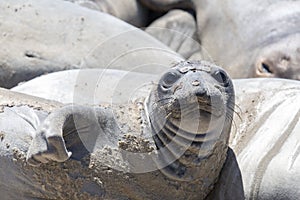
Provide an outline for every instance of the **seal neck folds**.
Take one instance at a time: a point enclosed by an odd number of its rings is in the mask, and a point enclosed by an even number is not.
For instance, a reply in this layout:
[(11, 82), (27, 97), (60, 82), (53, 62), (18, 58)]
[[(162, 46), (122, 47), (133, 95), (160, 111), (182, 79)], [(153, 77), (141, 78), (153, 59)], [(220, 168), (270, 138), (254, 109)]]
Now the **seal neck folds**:
[[(156, 162), (160, 170), (171, 179), (182, 181), (189, 181), (206, 180), (208, 176), (212, 176), (211, 182), (214, 182), (218, 176), (226, 157), (227, 146), (231, 125), (234, 103), (234, 92), (232, 82), (226, 73), (220, 68), (210, 63), (201, 61), (193, 62), (182, 62), (178, 64), (165, 73), (159, 81), (158, 85), (152, 90), (147, 104), (153, 136), (158, 152), (158, 156)], [(210, 173), (210, 171), (215, 171), (215, 173)]]

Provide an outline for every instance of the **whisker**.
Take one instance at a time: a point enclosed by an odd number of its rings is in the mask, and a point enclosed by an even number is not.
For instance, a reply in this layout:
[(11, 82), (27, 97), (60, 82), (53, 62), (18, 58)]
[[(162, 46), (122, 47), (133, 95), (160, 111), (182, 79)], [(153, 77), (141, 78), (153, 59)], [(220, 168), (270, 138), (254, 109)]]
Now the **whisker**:
[(237, 104), (235, 102), (234, 106), (238, 108), (241, 113), (242, 111), (241, 107)]

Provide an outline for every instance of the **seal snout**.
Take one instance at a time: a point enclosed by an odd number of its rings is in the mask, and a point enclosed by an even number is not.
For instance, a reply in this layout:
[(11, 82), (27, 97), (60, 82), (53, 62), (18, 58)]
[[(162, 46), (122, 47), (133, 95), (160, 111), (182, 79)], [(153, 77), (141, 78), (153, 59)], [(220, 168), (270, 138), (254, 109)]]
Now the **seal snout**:
[(300, 52), (299, 48), (300, 34), (295, 36), (289, 36), (281, 40), (274, 44), (268, 45), (261, 49), (256, 58), (254, 65), (254, 77), (270, 77), (285, 78), (299, 80), (300, 71), (299, 67), (300, 59)]
[(194, 94), (198, 97), (203, 97), (207, 96), (208, 97), (207, 89), (206, 89), (204, 84), (202, 83), (201, 85), (201, 82), (197, 79), (196, 79), (192, 81), (191, 80), (191, 84), (194, 90), (195, 90)]

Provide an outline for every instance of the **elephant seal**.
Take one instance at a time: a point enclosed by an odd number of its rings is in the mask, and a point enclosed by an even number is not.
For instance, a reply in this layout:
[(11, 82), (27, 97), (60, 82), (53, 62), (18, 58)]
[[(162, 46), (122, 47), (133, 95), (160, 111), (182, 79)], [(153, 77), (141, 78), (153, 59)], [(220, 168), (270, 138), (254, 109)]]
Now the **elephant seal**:
[(141, 2), (153, 9), (172, 9), (180, 7), (183, 8), (187, 7), (194, 10), (196, 14), (199, 39), (201, 40), (202, 50), (208, 57), (204, 56), (204, 59), (211, 59), (220, 65), (234, 78), (265, 77), (276, 77), (300, 80), (300, 70), (299, 66), (300, 60), (299, 48), (300, 44), (300, 16), (300, 2), (296, 1), (280, 0), (276, 1), (242, 0), (229, 1), (215, 0), (210, 1), (204, 0), (196, 0), (186, 1), (183, 6), (183, 1), (174, 0), (161, 2), (156, 0), (142, 1)]
[[(300, 125), (298, 113), (299, 109), (299, 90), (300, 86), (298, 81), (278, 79), (247, 79), (243, 80), (234, 80), (235, 96), (236, 107), (229, 142), (229, 149), (226, 160), (217, 182), (207, 199), (274, 199), (278, 198), (285, 199), (297, 199), (300, 191), (298, 181), (300, 177), (298, 145)], [(168, 186), (161, 184), (165, 176), (156, 174), (154, 179), (151, 173), (140, 175), (130, 173), (125, 175), (104, 166), (103, 163), (111, 163), (112, 169), (120, 160), (113, 160), (115, 154), (108, 149), (106, 157), (102, 154), (92, 153), (90, 164), (93, 169), (87, 170), (73, 158), (58, 165), (51, 163), (34, 168), (27, 166), (26, 171), (18, 165), (12, 160), (18, 158), (12, 150), (20, 144), (12, 145), (21, 134), (26, 136), (26, 147), (24, 153), (25, 157), (31, 137), (27, 137), (28, 133), (33, 133), (37, 131), (32, 127), (38, 127), (48, 115), (41, 111), (52, 103), (41, 104), (41, 99), (35, 98), (29, 101), (27, 96), (6, 91), (0, 98), (2, 106), (7, 109), (13, 109), (18, 105), (29, 105), (29, 108), (24, 110), (21, 116), (15, 115), (25, 108), (17, 107), (19, 111), (14, 113), (14, 118), (6, 112), (1, 114), (1, 128), (2, 134), (8, 126), (9, 131), (18, 129), (10, 139), (6, 136), (1, 144), (6, 149), (6, 144), (11, 144), (9, 150), (1, 160), (2, 164), (12, 163), (2, 171), (8, 175), (8, 169), (11, 169), (10, 177), (2, 175), (4, 180), (14, 180), (15, 175), (20, 175), (17, 180), (30, 180), (26, 186), (38, 185), (33, 188), (42, 191), (36, 196), (47, 195), (51, 191), (56, 195), (67, 198), (73, 198), (79, 196), (78, 191), (87, 191), (87, 193), (101, 196), (112, 191), (117, 187), (121, 190), (114, 198), (129, 197), (128, 191), (140, 192), (152, 186), (148, 180), (157, 181), (154, 185), (160, 187), (155, 189), (156, 193), (151, 192), (146, 195), (149, 199), (169, 198), (173, 195), (181, 196), (185, 190), (179, 190), (176, 182), (168, 182)], [(130, 132), (129, 136), (121, 139), (120, 147), (134, 151), (152, 152), (151, 147), (143, 140), (138, 139), (137, 134)], [(126, 110), (116, 106), (116, 111), (124, 112), (123, 117), (131, 129), (140, 125), (139, 110), (131, 108)], [(90, 83), (85, 81), (96, 71), (87, 74), (86, 79), (82, 79), (80, 90), (73, 90), (69, 92), (78, 92), (77, 97), (81, 94), (87, 98), (94, 98), (85, 92), (89, 89)], [(76, 179), (74, 168), (80, 171), (81, 177), (99, 177), (108, 184), (105, 191), (96, 178)], [(4, 194), (16, 194), (15, 186), (19, 185), (18, 192), (26, 193), (23, 184), (11, 183), (9, 192), (0, 192)], [(121, 82), (120, 86), (124, 86), (124, 80), (128, 80), (123, 71), (119, 75), (114, 71), (114, 76), (104, 80), (108, 83), (114, 77), (121, 76), (116, 80)], [(120, 93), (120, 87), (111, 87), (118, 91), (115, 95), (112, 91), (107, 98), (111, 98)], [(175, 192), (169, 189), (176, 186), (178, 193), (171, 195), (165, 191)], [(27, 176), (34, 172), (38, 179)], [(9, 188), (7, 181), (0, 181), (7, 184), (0, 188)], [(42, 112), (42, 114), (31, 114), (33, 108), (35, 112)], [(46, 195), (44, 191), (42, 185), (49, 190)], [(92, 105), (98, 105), (102, 102), (94, 101)], [(8, 155), (12, 155), (6, 161), (2, 160)], [(142, 133), (142, 129), (137, 128), (137, 133)], [(143, 198), (145, 194), (139, 193), (139, 197)], [(133, 119), (128, 120), (127, 112)], [(104, 171), (102, 175), (94, 172)], [(141, 104), (137, 98), (137, 107)], [(67, 196), (68, 191), (74, 196)], [(109, 87), (101, 93), (108, 92)], [(129, 158), (125, 156), (122, 163)], [(136, 122), (132, 126), (128, 122)], [(152, 137), (143, 135), (142, 138)], [(24, 159), (21, 166), (26, 164)], [(111, 99), (107, 105), (111, 106)], [(58, 107), (51, 106), (51, 110)], [(147, 164), (140, 167), (147, 168)], [(47, 182), (43, 181), (47, 175)], [(134, 87), (132, 84), (125, 87)], [(54, 184), (53, 177), (57, 178)], [(61, 84), (60, 86), (72, 88)], [(61, 185), (65, 190), (59, 189)], [(82, 153), (87, 151), (82, 148)], [(130, 101), (122, 101), (123, 104)], [(126, 132), (131, 130), (125, 128)], [(58, 81), (53, 78), (53, 82)], [(90, 101), (85, 101), (87, 105)], [(190, 188), (195, 187), (190, 184)], [(15, 173), (19, 171), (23, 173)]]
[[(51, 0), (31, 1), (18, 0), (14, 1), (0, 1), (0, 7), (1, 11), (0, 16), (2, 22), (1, 27), (2, 34), (0, 39), (1, 45), (7, 48), (0, 48), (0, 86), (10, 88), (23, 81), (29, 80), (42, 74), (69, 69), (88, 68), (108, 68), (140, 71), (159, 74), (174, 63), (183, 60), (183, 58), (158, 41), (141, 30), (130, 25), (110, 15), (101, 12), (97, 12), (77, 5), (73, 3), (59, 0)], [(52, 13), (59, 13), (56, 16)]]
[[(133, 114), (116, 117), (122, 110), (119, 104), (99, 107), (75, 106), (68, 106), (60, 108), (48, 115), (37, 110), (29, 111), (29, 108), (20, 107), (4, 108), (4, 112), (0, 114), (5, 124), (1, 124), (1, 131), (9, 135), (11, 131), (18, 132), (7, 120), (22, 121), (28, 125), (23, 131), (34, 135), (23, 134), (24, 138), (32, 139), (30, 146), (26, 145), (21, 151), (28, 154), (26, 163), (23, 157), (16, 159), (15, 163), (23, 175), (8, 173), (17, 184), (21, 185), (20, 180), (27, 179), (30, 183), (31, 190), (25, 192), (21, 186), (18, 192), (24, 192), (21, 197), (50, 198), (72, 198), (66, 195), (76, 195), (80, 192), (92, 198), (102, 198), (183, 199), (189, 198), (194, 199), (204, 198), (212, 188), (216, 181), (226, 157), (227, 143), (230, 131), (233, 108), (234, 95), (231, 81), (223, 70), (207, 62), (182, 62), (166, 72), (152, 90), (149, 96), (145, 101), (144, 109), (138, 110), (135, 106), (140, 104), (123, 105), (123, 113), (129, 111)], [(6, 149), (6, 157), (10, 156), (10, 150), (3, 144), (8, 143), (9, 137), (5, 137), (1, 145), (2, 151)], [(137, 119), (140, 114), (148, 126), (142, 129)], [(26, 165), (27, 161), (31, 164), (50, 163), (37, 167)], [(13, 184), (7, 183), (6, 188), (11, 192), (14, 188)], [(160, 129), (162, 116), (168, 123)], [(200, 121), (195, 127), (190, 123), (191, 119)], [(150, 165), (155, 166), (147, 171), (134, 172), (138, 169), (146, 170)], [(175, 141), (168, 144), (168, 137), (173, 137)], [(174, 134), (177, 128), (180, 135), (174, 138)], [(88, 165), (83, 159), (87, 156), (89, 160)], [(214, 103), (221, 104), (218, 109)], [(62, 163), (48, 162), (57, 160)], [(28, 118), (23, 116), (28, 112)], [(214, 163), (212, 169), (210, 162)], [(189, 106), (197, 106), (195, 109)], [(61, 162), (71, 158), (66, 162)]]
[[(233, 119), (233, 124), (229, 144), (229, 149), (226, 162), (221, 172), (219, 179), (209, 197), (211, 199), (230, 199), (234, 197), (237, 199), (275, 199), (279, 198), (284, 199), (297, 199), (300, 191), (297, 181), (300, 177), (299, 166), (298, 141), (300, 140), (298, 135), (300, 124), (298, 115), (299, 107), (299, 90), (300, 86), (298, 81), (278, 79), (249, 79), (233, 80), (236, 96), (236, 107)], [(121, 103), (129, 102), (127, 98), (121, 95), (121, 91), (125, 91), (126, 94), (134, 94), (135, 90), (131, 89), (138, 85), (145, 85), (152, 80), (156, 80), (157, 76), (143, 73), (131, 73), (113, 70), (113, 72), (106, 71), (105, 75), (97, 82), (99, 76), (101, 76), (102, 71), (97, 73), (96, 70), (87, 69), (83, 70), (75, 70), (53, 73), (36, 79), (23, 84), (18, 88), (33, 95), (37, 95), (41, 92), (45, 98), (51, 97), (54, 101), (57, 96), (60, 101), (68, 103), (76, 103), (88, 105), (96, 105), (107, 103), (116, 102), (115, 98)], [(61, 90), (65, 93), (69, 91), (68, 95), (61, 95), (58, 91)], [(148, 93), (139, 88), (140, 93), (144, 95)], [(65, 77), (66, 82), (59, 81), (61, 77)], [(67, 79), (71, 79), (74, 81), (69, 85)], [(132, 77), (133, 83), (127, 83)], [(112, 87), (107, 89), (107, 85)], [(117, 92), (108, 92), (112, 90)], [(46, 88), (44, 92), (42, 88)], [(94, 86), (97, 83), (98, 87)]]
[[(179, 195), (173, 196), (169, 194), (167, 198), (183, 198), (187, 195), (193, 199), (203, 199), (213, 187), (218, 177), (226, 158), (227, 146), (231, 125), (234, 103), (234, 92), (231, 80), (223, 70), (212, 64), (203, 61), (201, 62), (181, 62), (166, 72), (154, 87), (146, 101), (145, 114), (149, 118), (150, 128), (157, 151), (152, 152), (153, 160), (162, 174), (174, 181), (182, 182), (198, 189), (191, 191), (186, 191), (183, 196)], [(115, 149), (120, 148), (117, 142), (122, 132), (116, 130), (117, 124), (107, 110), (96, 111), (96, 119), (93, 121), (93, 109), (79, 106), (65, 107), (50, 114), (39, 128), (28, 151), (27, 162), (33, 165), (55, 161), (62, 162), (70, 158), (73, 152), (69, 150), (78, 147), (71, 146), (68, 150), (69, 142), (65, 139), (71, 134), (75, 127), (70, 127), (70, 132), (66, 131), (66, 126), (70, 126), (70, 118), (73, 119), (79, 134), (87, 134), (91, 132), (102, 130), (97, 137), (99, 137), (95, 145), (103, 148), (107, 145)], [(87, 121), (94, 124), (98, 122), (99, 126), (86, 126)], [(138, 160), (139, 165), (147, 166), (143, 159)], [(214, 165), (213, 169), (210, 164)]]
[[(236, 95), (236, 112), (233, 117), (233, 125), (229, 142), (229, 149), (226, 161), (220, 175), (219, 180), (208, 197), (210, 199), (228, 199), (232, 198), (241, 199), (274, 199), (278, 198), (289, 199), (297, 199), (300, 189), (297, 182), (300, 176), (299, 167), (298, 141), (299, 123), (297, 113), (299, 110), (299, 90), (300, 86), (298, 81), (278, 79), (243, 79), (233, 81)], [(119, 93), (123, 90), (128, 94), (134, 93), (132, 89), (124, 89), (134, 87), (134, 83), (128, 85), (124, 84), (131, 78), (135, 77), (134, 82), (138, 85), (144, 85), (143, 80), (156, 80), (154, 75), (141, 73), (136, 73), (126, 76), (126, 72), (122, 71), (118, 74), (115, 70), (109, 74), (108, 70), (106, 74), (109, 78), (100, 78), (104, 81), (97, 82), (97, 78), (91, 75), (96, 74), (95, 70), (86, 69), (82, 70), (82, 74), (77, 70), (53, 73), (24, 84), (24, 88), (31, 82), (32, 88), (39, 86), (50, 89), (44, 95), (52, 96), (52, 98), (58, 97), (63, 101), (70, 103), (78, 102), (82, 104), (95, 105), (114, 102), (113, 98), (120, 99), (119, 103), (123, 103), (130, 102)], [(72, 85), (67, 85), (66, 82), (59, 82), (60, 89), (64, 88), (68, 88), (69, 92), (68, 96), (61, 96), (56, 94), (57, 83), (60, 78), (68, 76), (74, 80), (77, 78), (79, 73), (80, 77), (78, 81), (73, 81)], [(109, 85), (113, 87), (95, 90), (95, 82), (99, 85)], [(33, 90), (31, 94), (35, 95), (44, 90)], [(146, 94), (144, 90), (139, 90), (142, 94)], [(87, 99), (93, 99), (95, 97), (92, 101), (83, 99), (84, 96)], [(108, 92), (111, 89), (117, 92)], [(139, 75), (142, 80), (137, 79)], [(148, 198), (156, 199), (153, 196)], [(288, 114), (283, 116), (283, 112)], [(147, 79), (146, 75), (151, 77)], [(102, 72), (98, 73), (99, 77)], [(118, 86), (118, 82), (122, 83)], [(259, 143), (263, 141), (263, 145)], [(30, 91), (30, 86), (27, 91)], [(125, 87), (118, 87), (121, 85)]]

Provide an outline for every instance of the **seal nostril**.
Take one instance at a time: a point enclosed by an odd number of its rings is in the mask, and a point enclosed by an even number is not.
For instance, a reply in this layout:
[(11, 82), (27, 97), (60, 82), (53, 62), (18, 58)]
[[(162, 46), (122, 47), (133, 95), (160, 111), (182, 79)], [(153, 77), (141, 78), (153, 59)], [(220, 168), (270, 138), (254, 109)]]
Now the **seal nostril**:
[(195, 92), (195, 95), (198, 97), (203, 97), (207, 95), (205, 94), (207, 94), (205, 89), (199, 89), (199, 90)]

